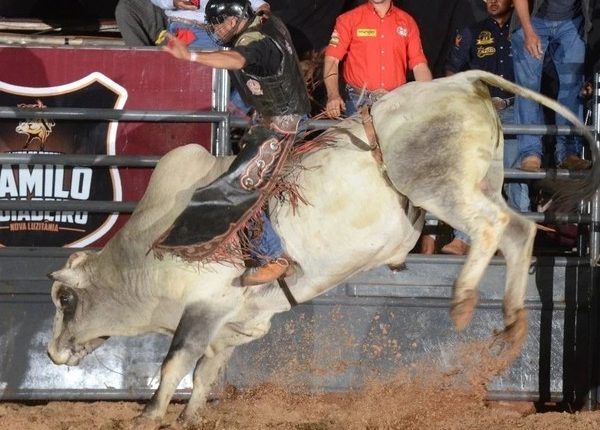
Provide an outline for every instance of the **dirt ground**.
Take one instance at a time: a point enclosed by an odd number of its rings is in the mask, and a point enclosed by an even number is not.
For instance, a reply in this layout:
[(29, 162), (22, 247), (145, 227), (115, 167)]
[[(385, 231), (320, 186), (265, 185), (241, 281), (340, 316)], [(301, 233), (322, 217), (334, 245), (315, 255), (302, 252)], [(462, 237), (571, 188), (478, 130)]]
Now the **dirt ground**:
[[(487, 430), (496, 429), (592, 430), (600, 428), (600, 412), (559, 413), (555, 412), (538, 413), (532, 403), (518, 402), (486, 402), (486, 387), (493, 377), (505, 369), (507, 362), (492, 356), (484, 345), (471, 345), (462, 351), (452, 365), (443, 369), (423, 362), (401, 370), (394, 379), (370, 384), (360, 391), (349, 393), (302, 394), (289, 392), (282, 386), (275, 384), (262, 384), (251, 390), (241, 392), (230, 385), (220, 396), (221, 400), (209, 404), (198, 422), (187, 427), (192, 430), (253, 430), (272, 429), (295, 430), (376, 430), (399, 429), (413, 430), (432, 429), (456, 430), (477, 429)], [(80, 429), (125, 430), (144, 405), (133, 402), (50, 402), (42, 405), (30, 405), (11, 403), (0, 403), (0, 430), (63, 430)], [(173, 422), (183, 408), (184, 404), (171, 404), (165, 422)]]

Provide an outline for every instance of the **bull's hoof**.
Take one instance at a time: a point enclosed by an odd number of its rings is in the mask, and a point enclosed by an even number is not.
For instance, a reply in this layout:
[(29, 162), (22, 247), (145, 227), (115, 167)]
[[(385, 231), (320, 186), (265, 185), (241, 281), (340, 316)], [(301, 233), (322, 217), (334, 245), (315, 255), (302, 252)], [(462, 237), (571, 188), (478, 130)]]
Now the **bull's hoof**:
[(516, 312), (516, 317), (512, 323), (506, 326), (504, 330), (495, 335), (490, 345), (490, 349), (496, 356), (505, 358), (511, 361), (520, 353), (527, 334), (527, 312), (525, 309), (521, 309)]
[(475, 307), (478, 301), (478, 294), (474, 291), (469, 291), (465, 294), (465, 298), (459, 302), (452, 303), (450, 314), (455, 327), (457, 331), (463, 331), (472, 319)]
[(133, 420), (131, 424), (130, 430), (158, 430), (160, 427), (160, 420), (150, 418), (144, 415), (140, 415)]
[(407, 270), (407, 267), (405, 263), (401, 263), (397, 264), (388, 264), (388, 268), (393, 272), (396, 273)]

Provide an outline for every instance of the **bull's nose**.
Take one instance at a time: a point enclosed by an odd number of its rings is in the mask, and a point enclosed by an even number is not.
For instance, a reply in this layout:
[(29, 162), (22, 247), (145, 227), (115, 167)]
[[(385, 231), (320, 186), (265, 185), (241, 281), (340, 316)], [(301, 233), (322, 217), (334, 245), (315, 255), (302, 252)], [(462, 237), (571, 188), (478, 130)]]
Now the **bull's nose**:
[(71, 355), (68, 351), (58, 351), (51, 342), (47, 350), (47, 354), (50, 359), (54, 364), (61, 365), (67, 363)]

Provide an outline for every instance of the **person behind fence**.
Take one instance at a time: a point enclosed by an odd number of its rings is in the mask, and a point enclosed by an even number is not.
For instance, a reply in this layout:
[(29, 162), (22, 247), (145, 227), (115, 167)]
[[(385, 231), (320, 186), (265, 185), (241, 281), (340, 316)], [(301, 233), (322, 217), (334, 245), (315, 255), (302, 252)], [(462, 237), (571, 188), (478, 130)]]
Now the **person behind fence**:
[[(391, 0), (369, 0), (368, 2), (340, 15), (337, 19), (329, 44), (325, 51), (323, 78), (327, 93), (326, 115), (333, 119), (339, 117), (343, 111), (349, 117), (359, 109), (358, 104), (370, 104), (383, 94), (407, 82), (407, 71), (412, 70), (417, 81), (431, 80), (432, 76), (422, 46), (418, 26), (411, 16), (394, 5)], [(343, 73), (345, 84), (345, 99), (340, 95), (339, 64), (344, 58)]]
[[(261, 208), (267, 196), (271, 177), (278, 173), (295, 140), (301, 120), (308, 116), (310, 109), (310, 101), (288, 30), (276, 16), (262, 13), (255, 15), (248, 0), (209, 0), (206, 6), (206, 21), (210, 32), (220, 45), (227, 46), (231, 50), (208, 52), (191, 52), (184, 43), (173, 36), (168, 36), (169, 43), (164, 49), (176, 58), (232, 71), (234, 84), (247, 103), (253, 106), (259, 115), (258, 121), (243, 138), (241, 151), (236, 157), (227, 172), (205, 187), (195, 190), (191, 202), (170, 228), (155, 244), (154, 250), (165, 250), (189, 259), (201, 259), (212, 254), (229, 239), (234, 238), (239, 230), (252, 215)], [(290, 267), (290, 260), (283, 252), (280, 240), (273, 230), (267, 217), (262, 212), (263, 230), (253, 242), (254, 258), (258, 260), (259, 266), (246, 271), (242, 278), (242, 285), (255, 285), (275, 280), (286, 274)]]
[[(530, 14), (529, 0), (514, 0), (515, 9), (513, 31), (511, 38), (516, 83), (536, 91), (540, 91), (545, 56), (549, 56), (555, 68), (559, 86), (557, 100), (575, 113), (581, 113), (582, 107), (579, 95), (584, 76), (585, 38), (591, 27), (590, 0), (534, 0)], [(581, 141), (577, 136), (571, 135), (565, 136), (556, 136), (555, 159), (556, 167), (577, 170), (590, 169), (591, 161), (580, 159), (582, 147)], [(541, 137), (536, 135), (518, 135), (521, 164), (521, 170), (536, 171), (541, 168), (543, 152)], [(516, 97), (516, 118), (518, 124), (544, 124), (544, 119), (541, 105), (521, 97)], [(568, 121), (557, 115), (556, 125), (568, 125)]]
[[(463, 71), (473, 69), (479, 69), (491, 72), (514, 82), (514, 74), (509, 33), (510, 20), (513, 12), (513, 0), (485, 0), (488, 17), (481, 21), (458, 32), (455, 38), (454, 46), (449, 53), (446, 65), (446, 75), (451, 75)], [(530, 206), (528, 185), (524, 183), (516, 183), (510, 182), (504, 185), (504, 189), (509, 205), (514, 209), (520, 212), (528, 212)], [(490, 95), (503, 124), (514, 123), (514, 99), (512, 94), (490, 86)], [(515, 168), (520, 165), (518, 143), (514, 135), (505, 135), (504, 146), (504, 168)], [(467, 235), (454, 229), (454, 239), (440, 250), (444, 254), (463, 255), (467, 254), (469, 247), (469, 239)]]

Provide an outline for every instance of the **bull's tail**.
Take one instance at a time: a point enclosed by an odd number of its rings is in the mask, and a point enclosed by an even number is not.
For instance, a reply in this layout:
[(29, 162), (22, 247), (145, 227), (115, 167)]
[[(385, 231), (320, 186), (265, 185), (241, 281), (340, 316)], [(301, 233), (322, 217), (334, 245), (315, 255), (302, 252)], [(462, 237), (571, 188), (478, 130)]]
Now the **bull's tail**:
[(523, 87), (492, 73), (479, 70), (472, 70), (461, 74), (470, 81), (474, 81), (479, 80), (485, 83), (498, 88), (535, 101), (553, 110), (572, 123), (576, 131), (584, 137), (589, 144), (593, 162), (590, 174), (584, 179), (580, 179), (569, 181), (569, 185), (557, 188), (552, 204), (553, 209), (564, 209), (571, 208), (581, 200), (590, 198), (600, 185), (600, 154), (593, 135), (580, 119), (567, 108), (556, 101), (539, 93)]

